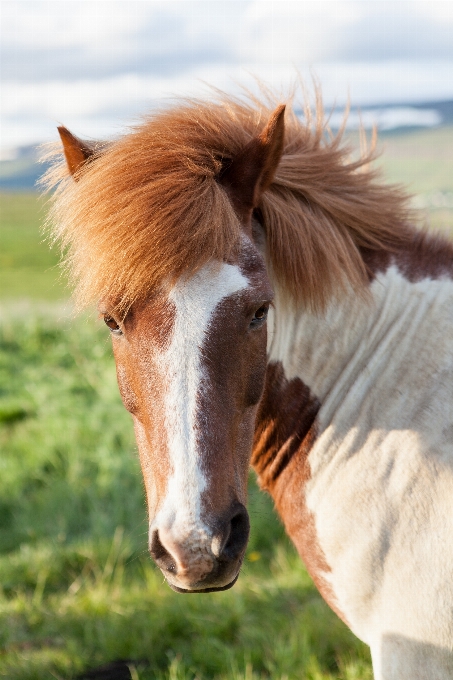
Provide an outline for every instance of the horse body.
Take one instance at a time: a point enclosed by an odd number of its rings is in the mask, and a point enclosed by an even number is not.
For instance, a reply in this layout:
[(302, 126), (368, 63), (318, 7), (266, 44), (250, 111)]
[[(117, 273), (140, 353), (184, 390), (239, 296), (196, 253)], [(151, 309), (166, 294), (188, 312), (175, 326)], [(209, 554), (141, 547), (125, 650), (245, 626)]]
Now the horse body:
[[(270, 443), (264, 430), (256, 444), (254, 463), (264, 487), (271, 492), (288, 531), (325, 599), (361, 639), (371, 646), (376, 678), (452, 678), (453, 662), (445, 650), (451, 650), (453, 638), (453, 467), (451, 423), (453, 418), (453, 281), (449, 279), (408, 281), (394, 263), (371, 283), (372, 302), (367, 303), (353, 295), (331, 306), (324, 315), (280, 311), (277, 301), (269, 341), (269, 362), (280, 367), (285, 389), (274, 387), (275, 419), (286, 419), (288, 411), (285, 399), (291, 381), (301, 382), (308, 389), (299, 391), (301, 416), (298, 425), (306, 419), (307, 392), (315, 406), (311, 411), (299, 447), (275, 475), (268, 472), (276, 457), (265, 467), (260, 467)], [(289, 437), (295, 437), (295, 428), (290, 427)], [(294, 393), (288, 398), (294, 409)]]
[(110, 147), (90, 145), (61, 130), (67, 165), (76, 182), (65, 181), (55, 201), (60, 235), (70, 250), (71, 266), (83, 302), (96, 299), (112, 334), (120, 393), (133, 418), (148, 502), (150, 551), (172, 588), (184, 592), (223, 590), (236, 582), (250, 532), (246, 504), (247, 470), (251, 458), (261, 486), (272, 495), (278, 512), (324, 599), (359, 637), (370, 645), (376, 680), (448, 679), (453, 673), (453, 245), (418, 233), (408, 226), (404, 197), (362, 170), (366, 160), (347, 162), (335, 139), (328, 146), (320, 118), (314, 132), (292, 116), (284, 129), (284, 107), (277, 107), (263, 128), (262, 113), (228, 100), (218, 107), (196, 105), (165, 113)]

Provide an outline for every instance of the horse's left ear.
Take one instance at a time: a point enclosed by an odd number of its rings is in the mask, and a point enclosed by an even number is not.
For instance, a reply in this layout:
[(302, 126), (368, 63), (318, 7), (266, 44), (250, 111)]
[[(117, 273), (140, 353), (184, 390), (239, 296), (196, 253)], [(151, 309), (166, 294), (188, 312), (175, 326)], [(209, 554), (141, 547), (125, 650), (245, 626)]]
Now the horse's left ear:
[(262, 194), (271, 184), (282, 155), (284, 138), (284, 121), (285, 105), (280, 105), (274, 111), (264, 129), (259, 136), (253, 138), (233, 160), (221, 176), (219, 181), (226, 188), (237, 211), (241, 217), (248, 219), (252, 210), (258, 206)]
[(95, 152), (95, 144), (91, 144), (80, 139), (75, 136), (64, 126), (58, 126), (58, 130), (63, 146), (63, 150), (70, 173), (77, 179), (76, 173), (87, 163), (91, 160)]

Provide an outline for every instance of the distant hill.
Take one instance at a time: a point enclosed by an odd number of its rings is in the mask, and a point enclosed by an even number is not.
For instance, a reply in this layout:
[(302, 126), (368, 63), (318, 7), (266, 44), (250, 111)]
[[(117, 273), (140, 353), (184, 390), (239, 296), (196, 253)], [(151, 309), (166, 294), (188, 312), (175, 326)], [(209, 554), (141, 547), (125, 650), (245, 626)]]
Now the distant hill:
[(438, 102), (437, 103), (421, 104), (415, 105), (415, 107), (421, 110), (426, 109), (435, 109), (441, 114), (442, 118), (442, 125), (451, 124), (453, 123), (453, 99), (448, 101)]
[[(404, 104), (386, 104), (371, 106), (351, 107), (348, 117), (347, 129), (357, 129), (362, 126), (369, 130), (376, 125), (380, 133), (394, 133), (444, 126), (453, 124), (453, 100), (438, 102), (431, 102)], [(330, 127), (335, 130), (342, 124), (344, 116), (344, 108), (337, 108), (330, 110), (326, 106), (326, 112), (329, 116)]]
[[(411, 131), (417, 129), (438, 127), (453, 124), (453, 100), (437, 102), (407, 103), (357, 107), (351, 107), (348, 122), (348, 128), (353, 129), (363, 124), (365, 128), (369, 128), (376, 124), (381, 133), (398, 133)], [(46, 170), (48, 166), (38, 163), (37, 145), (31, 145), (16, 149), (14, 160), (6, 160), (0, 161), (0, 191), (31, 191), (36, 190), (36, 183)], [(344, 109), (334, 109), (331, 113), (326, 106), (327, 112), (331, 114), (329, 119), (332, 129), (339, 127), (343, 118)]]
[(11, 160), (0, 161), (0, 190), (7, 191), (23, 191), (28, 190), (30, 191), (37, 190), (36, 184), (38, 180), (44, 173), (48, 167), (44, 164), (38, 163), (36, 158), (32, 158), (26, 159), (25, 158), (18, 160)]

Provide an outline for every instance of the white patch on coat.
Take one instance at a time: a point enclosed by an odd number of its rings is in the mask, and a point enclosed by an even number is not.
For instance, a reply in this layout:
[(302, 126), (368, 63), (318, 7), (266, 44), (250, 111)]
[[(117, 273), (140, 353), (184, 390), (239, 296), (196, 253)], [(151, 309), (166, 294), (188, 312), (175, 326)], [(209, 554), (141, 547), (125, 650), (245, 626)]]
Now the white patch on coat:
[[(428, 649), (432, 655), (433, 678), (444, 680), (452, 677), (453, 635), (453, 281), (425, 279), (411, 284), (394, 265), (378, 276), (371, 285), (372, 303), (365, 303), (353, 295), (341, 303), (332, 304), (324, 315), (282, 312), (277, 297), (269, 346), (270, 360), (282, 361), (287, 379), (298, 376), (321, 401), (318, 437), (309, 456), (311, 477), (305, 490), (307, 505), (314, 515), (319, 545), (332, 571), (322, 574), (331, 585), (340, 609), (359, 638), (370, 644), (377, 678), (408, 680), (423, 677), (415, 672), (418, 656)], [(382, 668), (409, 669), (396, 675)], [(390, 652), (389, 640), (396, 641)]]
[(192, 580), (196, 570), (200, 579), (211, 570), (213, 563), (210, 548), (210, 531), (203, 523), (201, 517), (201, 495), (206, 487), (206, 480), (201, 467), (196, 427), (197, 399), (204, 378), (201, 360), (201, 349), (205, 341), (207, 329), (215, 309), (222, 300), (246, 288), (250, 284), (237, 266), (224, 263), (207, 264), (191, 278), (179, 280), (170, 293), (169, 298), (175, 305), (176, 313), (170, 346), (159, 355), (159, 370), (166, 386), (165, 403), (165, 424), (167, 435), (169, 458), (172, 470), (163, 504), (153, 522), (151, 530), (157, 527), (162, 542), (168, 550), (168, 541), (173, 547), (172, 553), (181, 551), (181, 562), (179, 572), (190, 569)]

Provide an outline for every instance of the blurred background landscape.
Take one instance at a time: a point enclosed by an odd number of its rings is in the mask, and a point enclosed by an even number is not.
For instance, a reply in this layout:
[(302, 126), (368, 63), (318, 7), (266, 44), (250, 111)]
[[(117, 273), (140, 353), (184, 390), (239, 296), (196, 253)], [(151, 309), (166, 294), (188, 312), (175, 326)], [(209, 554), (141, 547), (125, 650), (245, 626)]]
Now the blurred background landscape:
[[(338, 126), (348, 95), (352, 104), (347, 142), (358, 148), (357, 124), (379, 126), (379, 164), (385, 181), (403, 183), (411, 194), (422, 225), (453, 235), (453, 2), (238, 2), (64, 2), (2, 2), (2, 107), (0, 187), (0, 677), (28, 679), (90, 677), (146, 679), (293, 680), (372, 680), (368, 648), (355, 638), (322, 601), (285, 535), (268, 498), (257, 490), (252, 472), (250, 478), (251, 539), (240, 580), (230, 592), (182, 597), (169, 589), (147, 555), (147, 522), (142, 482), (130, 418), (120, 402), (108, 332), (93, 313), (74, 317), (57, 249), (51, 248), (42, 229), (46, 214), (46, 198), (40, 196), (34, 183), (45, 168), (37, 163), (37, 145), (56, 138), (55, 126), (62, 122), (82, 137), (109, 138), (172, 95), (192, 95), (207, 91), (201, 80), (235, 93), (238, 82), (254, 89), (252, 72), (278, 91), (287, 92), (298, 70), (309, 84), (312, 71), (319, 77), (333, 128)], [(102, 675), (79, 675), (114, 662)]]

